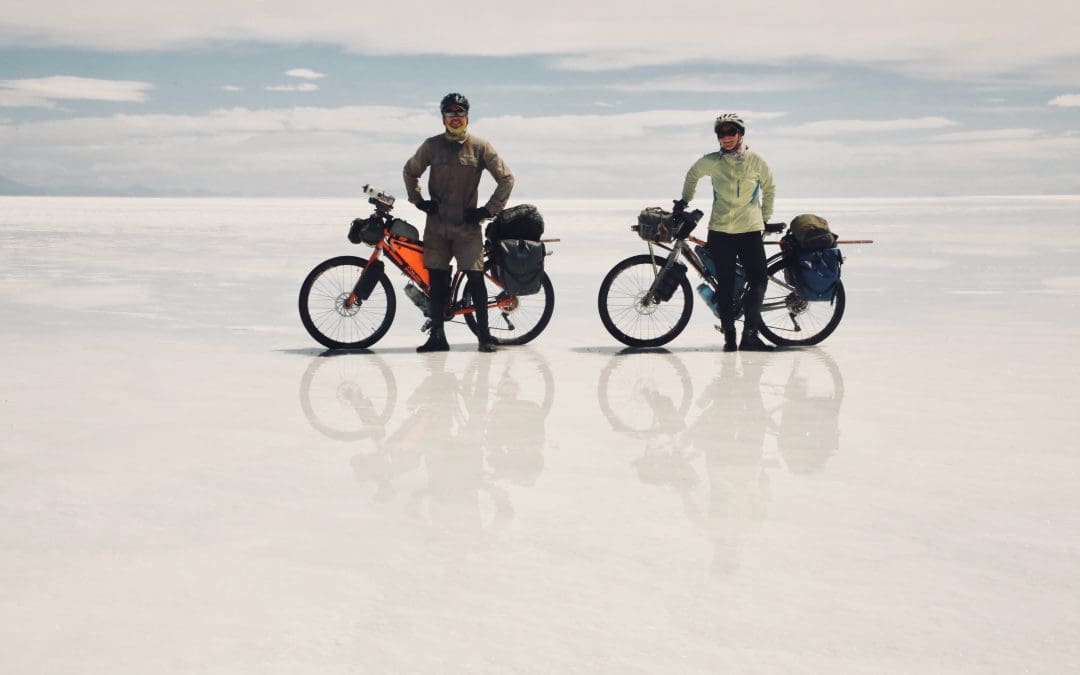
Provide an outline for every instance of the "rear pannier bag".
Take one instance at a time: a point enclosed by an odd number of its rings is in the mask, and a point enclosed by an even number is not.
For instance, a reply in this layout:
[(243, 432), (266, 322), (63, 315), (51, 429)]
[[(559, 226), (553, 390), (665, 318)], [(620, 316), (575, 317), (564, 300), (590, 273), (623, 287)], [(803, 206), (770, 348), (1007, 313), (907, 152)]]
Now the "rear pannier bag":
[(488, 225), (485, 231), (485, 237), (492, 242), (496, 242), (506, 239), (517, 239), (537, 241), (542, 237), (544, 230), (544, 219), (536, 207), (530, 204), (521, 204), (502, 210)]
[(494, 264), (495, 277), (509, 294), (520, 296), (534, 294), (541, 290), (544, 276), (544, 262), (546, 251), (543, 243), (524, 239), (504, 239), (495, 243), (491, 253)]
[(656, 298), (661, 301), (667, 301), (671, 299), (678, 288), (687, 275), (687, 266), (681, 263), (676, 262), (671, 268), (661, 272), (661, 275), (656, 284), (655, 293)]
[(840, 249), (835, 247), (825, 249), (805, 251), (797, 250), (793, 252), (793, 261), (787, 266), (788, 281), (798, 289), (800, 295), (808, 301), (832, 301), (836, 293), (836, 289), (841, 277), (841, 269), (843, 258)]
[(802, 250), (817, 250), (831, 248), (835, 246), (838, 236), (831, 232), (827, 221), (822, 217), (810, 214), (802, 214), (794, 218), (789, 225), (789, 232), (794, 238), (798, 248)]

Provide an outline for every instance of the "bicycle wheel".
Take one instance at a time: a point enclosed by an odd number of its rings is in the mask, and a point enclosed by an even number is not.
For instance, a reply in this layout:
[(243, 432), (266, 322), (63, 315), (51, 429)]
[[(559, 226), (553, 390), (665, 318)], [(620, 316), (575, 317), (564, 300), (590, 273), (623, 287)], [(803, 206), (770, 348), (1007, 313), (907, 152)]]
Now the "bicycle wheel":
[(689, 322), (693, 308), (693, 299), (689, 280), (684, 277), (679, 284), (680, 292), (674, 293), (669, 301), (646, 305), (641, 302), (656, 278), (656, 270), (664, 264), (664, 259), (643, 254), (625, 259), (616, 265), (606, 276), (601, 284), (598, 295), (598, 307), (601, 321), (610, 334), (624, 344), (634, 347), (654, 347), (666, 344), (682, 332)]
[[(554, 295), (553, 286), (547, 274), (543, 274), (541, 289), (538, 293), (522, 296), (512, 296), (491, 280), (493, 266), (490, 261), (485, 264), (485, 280), (488, 296), (488, 322), (490, 334), (502, 345), (523, 345), (534, 339), (546, 328), (552, 316), (554, 307)], [(467, 283), (462, 283), (456, 291), (455, 304), (471, 306), (472, 302), (467, 289)], [(463, 317), (471, 330), (475, 335), (478, 331), (475, 315), (467, 312)], [(507, 299), (511, 300), (508, 307), (494, 307), (490, 305)]]
[(842, 282), (837, 282), (836, 295), (832, 302), (816, 301), (810, 302), (801, 297), (795, 288), (786, 282), (784, 272), (785, 262), (778, 258), (768, 266), (768, 285), (762, 309), (761, 334), (776, 345), (787, 346), (806, 346), (818, 344), (835, 331), (842, 318), (846, 304), (846, 297)]
[(383, 337), (390, 327), (396, 312), (396, 297), (388, 278), (383, 273), (368, 299), (350, 308), (345, 308), (345, 301), (351, 293), (363, 269), (369, 263), (365, 259), (353, 256), (340, 256), (322, 262), (309, 273), (301, 287), (299, 297), (299, 312), (304, 327), (315, 340), (332, 349), (359, 349), (368, 347)]

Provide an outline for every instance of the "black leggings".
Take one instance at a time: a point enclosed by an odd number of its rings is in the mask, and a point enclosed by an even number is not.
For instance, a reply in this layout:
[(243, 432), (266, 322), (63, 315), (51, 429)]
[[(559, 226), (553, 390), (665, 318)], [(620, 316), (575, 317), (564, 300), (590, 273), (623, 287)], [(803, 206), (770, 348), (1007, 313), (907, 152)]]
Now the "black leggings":
[[(742, 264), (750, 287), (744, 307), (745, 319), (745, 331), (756, 331), (760, 323), (760, 310), (767, 283), (766, 257), (761, 231), (731, 234), (710, 230), (708, 234), (707, 246), (716, 266), (719, 289), (730, 289), (734, 286), (736, 260)], [(734, 326), (734, 313), (730, 302), (721, 302), (718, 306), (722, 327), (727, 328)]]
[[(432, 326), (440, 327), (444, 324), (445, 308), (449, 299), (450, 271), (438, 269), (429, 269), (430, 280), (429, 295), (431, 307), (430, 315)], [(475, 317), (481, 336), (486, 335), (488, 328), (487, 302), (488, 298), (484, 274), (478, 271), (466, 271), (466, 290), (470, 293), (474, 306), (485, 309), (476, 312)], [(443, 308), (443, 311), (434, 311), (438, 308)]]

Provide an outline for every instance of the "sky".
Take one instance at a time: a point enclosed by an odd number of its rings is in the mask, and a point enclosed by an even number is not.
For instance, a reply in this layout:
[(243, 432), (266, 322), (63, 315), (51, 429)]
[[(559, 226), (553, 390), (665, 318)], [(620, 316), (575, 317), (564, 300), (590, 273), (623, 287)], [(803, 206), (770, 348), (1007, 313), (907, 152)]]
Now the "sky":
[(0, 192), (308, 197), (358, 195), (366, 182), (403, 195), (401, 167), (423, 139), (441, 131), (437, 102), (447, 92), (460, 91), (472, 101), (471, 131), (492, 142), (516, 177), (515, 197), (675, 198), (694, 159), (717, 148), (711, 121), (722, 112), (737, 111), (748, 121), (747, 141), (773, 168), (779, 197), (1008, 195), (1080, 194), (1080, 44), (1075, 39), (1080, 3), (1051, 0), (997, 6), (966, 0), (944, 4), (920, 0), (891, 6), (844, 0), (726, 4), (687, 0), (663, 2), (413, 2), (249, 2), (192, 0), (176, 7), (130, 0), (78, 4), (53, 0), (0, 0)]

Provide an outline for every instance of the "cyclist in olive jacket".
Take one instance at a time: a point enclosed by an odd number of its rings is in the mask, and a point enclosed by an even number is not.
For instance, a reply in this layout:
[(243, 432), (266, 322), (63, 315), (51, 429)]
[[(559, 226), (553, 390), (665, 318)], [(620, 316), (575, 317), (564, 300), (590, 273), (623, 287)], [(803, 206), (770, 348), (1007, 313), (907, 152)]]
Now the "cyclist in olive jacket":
[[(495, 342), (488, 331), (487, 294), (483, 273), (483, 237), (480, 224), (483, 219), (495, 217), (505, 206), (514, 184), (513, 176), (490, 143), (468, 132), (469, 101), (460, 93), (450, 93), (442, 99), (440, 107), (445, 132), (425, 140), (405, 165), (403, 173), (408, 200), (427, 214), (424, 235), (424, 264), (430, 274), (431, 324), (429, 338), (417, 352), (449, 351), (444, 331), (445, 307), (449, 298), (450, 265), (452, 258), (467, 275), (467, 287), (475, 305), (480, 352), (495, 352)], [(498, 184), (493, 194), (484, 206), (478, 207), (478, 185), (485, 168)], [(419, 178), (429, 168), (428, 199), (424, 199), (419, 187)]]
[(686, 175), (681, 198), (674, 202), (676, 212), (682, 212), (694, 196), (697, 183), (705, 176), (711, 176), (714, 197), (709, 225), (708, 248), (717, 268), (719, 289), (731, 289), (734, 284), (737, 257), (744, 267), (749, 285), (744, 307), (744, 328), (741, 340), (736, 348), (734, 310), (730, 301), (720, 300), (718, 304), (725, 350), (769, 351), (774, 348), (762, 341), (758, 335), (761, 318), (761, 309), (767, 285), (766, 257), (762, 237), (765, 222), (772, 216), (775, 190), (772, 173), (765, 160), (743, 143), (746, 126), (739, 114), (726, 113), (716, 118), (714, 128), (721, 147), (720, 151), (706, 155), (695, 162)]

